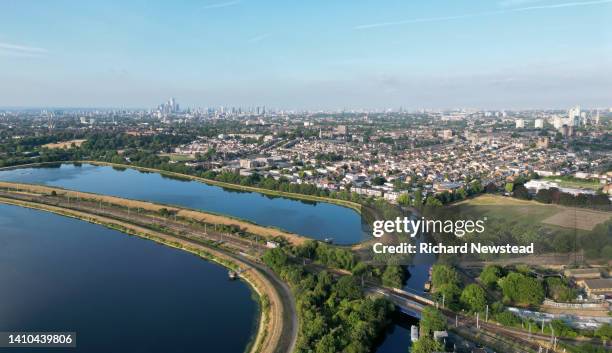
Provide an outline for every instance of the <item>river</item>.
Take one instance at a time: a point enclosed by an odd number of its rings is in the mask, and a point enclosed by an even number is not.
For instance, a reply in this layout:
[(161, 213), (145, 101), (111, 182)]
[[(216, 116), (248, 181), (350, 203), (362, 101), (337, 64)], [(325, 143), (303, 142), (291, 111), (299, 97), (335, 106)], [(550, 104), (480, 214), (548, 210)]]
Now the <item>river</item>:
[(28, 168), (0, 171), (0, 180), (51, 185), (80, 191), (97, 193), (142, 200), (179, 205), (243, 219), (265, 226), (271, 226), (316, 239), (332, 238), (335, 244), (352, 244), (360, 242), (367, 236), (367, 226), (362, 224), (360, 215), (352, 209), (324, 202), (314, 202), (267, 196), (259, 193), (238, 191), (193, 181), (186, 181), (165, 177), (157, 173), (140, 172), (134, 169), (118, 169), (106, 166), (62, 164), (61, 166)]
[[(229, 281), (225, 268), (185, 252), (88, 223), (44, 212), (0, 204), (0, 331), (77, 331), (77, 347), (70, 352), (193, 352), (198, 351), (243, 353), (255, 334), (258, 317), (258, 306), (248, 285), (241, 281)], [(43, 351), (62, 351), (56, 348)]]

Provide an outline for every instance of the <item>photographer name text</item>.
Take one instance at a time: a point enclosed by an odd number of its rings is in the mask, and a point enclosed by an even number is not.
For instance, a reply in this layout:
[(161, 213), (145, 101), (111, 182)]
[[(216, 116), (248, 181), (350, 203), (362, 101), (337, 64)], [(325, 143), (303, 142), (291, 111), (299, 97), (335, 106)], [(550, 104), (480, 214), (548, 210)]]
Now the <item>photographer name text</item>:
[(402, 243), (395, 245), (385, 245), (381, 243), (375, 243), (373, 246), (374, 253), (381, 254), (414, 254), (418, 253), (425, 254), (466, 254), (470, 253), (487, 254), (534, 254), (534, 244), (527, 245), (523, 246), (506, 244), (507, 245), (484, 245), (480, 243), (465, 243), (462, 245), (445, 245), (441, 243), (421, 243), (416, 245), (409, 243)]

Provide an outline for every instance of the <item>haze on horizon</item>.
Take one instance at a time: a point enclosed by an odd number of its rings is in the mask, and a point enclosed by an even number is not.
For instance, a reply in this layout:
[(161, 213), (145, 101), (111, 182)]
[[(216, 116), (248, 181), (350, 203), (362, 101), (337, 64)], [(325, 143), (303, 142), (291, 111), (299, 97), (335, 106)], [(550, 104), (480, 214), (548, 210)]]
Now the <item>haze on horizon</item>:
[(127, 107), (154, 107), (173, 95), (185, 107), (264, 105), (283, 109), (434, 108), (475, 107), (490, 109), (563, 108), (576, 104), (593, 107), (612, 107), (612, 0), (477, 0), (467, 1), (435, 0), (417, 3), (398, 0), (368, 1), (315, 1), (301, 2), (236, 0), (174, 1), (28, 1), (3, 3), (0, 13), (0, 106)]

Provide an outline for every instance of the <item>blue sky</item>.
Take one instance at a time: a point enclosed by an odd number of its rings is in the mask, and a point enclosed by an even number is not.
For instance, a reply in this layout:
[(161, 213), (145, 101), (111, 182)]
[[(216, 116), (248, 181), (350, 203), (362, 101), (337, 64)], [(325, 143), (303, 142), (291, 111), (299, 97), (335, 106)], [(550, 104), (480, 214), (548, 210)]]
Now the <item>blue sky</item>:
[(564, 107), (576, 104), (595, 107), (612, 106), (612, 0), (452, 0), (404, 1), (376, 0), (268, 1), (246, 0), (160, 1), (45, 1), (24, 0), (0, 3), (0, 106), (152, 107), (173, 95), (185, 106), (197, 107), (227, 105), (243, 106), (258, 105), (290, 109), (389, 108), (517, 108)]

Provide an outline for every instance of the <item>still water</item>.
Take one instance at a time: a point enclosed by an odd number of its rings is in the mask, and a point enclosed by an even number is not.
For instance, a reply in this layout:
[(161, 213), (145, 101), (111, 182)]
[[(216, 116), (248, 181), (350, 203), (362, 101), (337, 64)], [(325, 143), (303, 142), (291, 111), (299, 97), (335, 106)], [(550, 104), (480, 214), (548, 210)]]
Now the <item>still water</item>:
[[(232, 352), (241, 353), (246, 349), (256, 329), (258, 317), (258, 307), (247, 284), (240, 281), (228, 281), (226, 269), (185, 252), (81, 221), (39, 211), (0, 204), (0, 331), (77, 331), (77, 347), (70, 352)], [(42, 349), (46, 352), (58, 352), (62, 349)]]
[(352, 244), (363, 240), (368, 234), (363, 229), (360, 215), (351, 209), (336, 205), (322, 202), (309, 202), (277, 197), (266, 196), (258, 193), (237, 191), (192, 181), (183, 181), (162, 176), (156, 173), (146, 173), (131, 169), (119, 170), (105, 166), (63, 164), (62, 166), (29, 168), (0, 171), (0, 180), (51, 185), (75, 190), (105, 194), (128, 198), (178, 205), (231, 216), (247, 220), (261, 225), (277, 227), (291, 232), (321, 240), (332, 237), (335, 244)]

